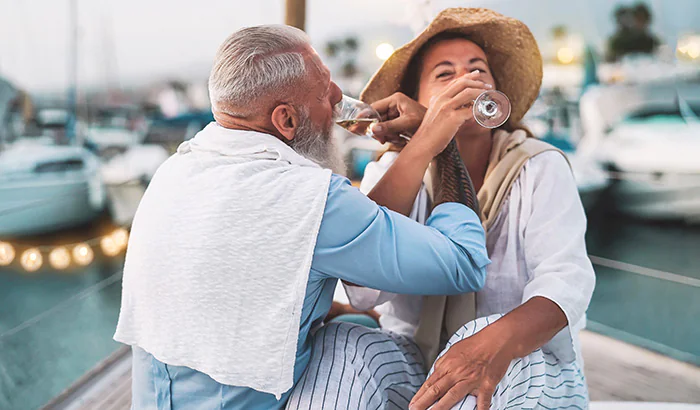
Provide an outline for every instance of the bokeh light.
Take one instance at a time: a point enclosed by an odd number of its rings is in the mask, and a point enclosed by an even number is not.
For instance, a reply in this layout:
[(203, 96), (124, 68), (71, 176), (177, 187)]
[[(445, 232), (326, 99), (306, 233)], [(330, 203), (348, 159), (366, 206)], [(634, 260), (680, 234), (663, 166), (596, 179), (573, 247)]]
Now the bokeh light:
[(561, 47), (557, 52), (557, 59), (560, 63), (565, 64), (569, 64), (573, 62), (574, 58), (574, 54), (573, 50), (569, 47)]
[(111, 235), (111, 236), (115, 243), (120, 249), (120, 250), (126, 248), (128, 244), (129, 232), (124, 228), (117, 228)]
[(377, 46), (376, 51), (376, 55), (380, 60), (384, 61), (388, 59), (394, 52), (395, 50), (393, 46), (391, 44), (387, 43), (382, 43)]
[(94, 253), (90, 246), (86, 244), (82, 243), (75, 246), (72, 253), (73, 254), (73, 258), (78, 265), (85, 266), (89, 264), (93, 261), (94, 257)]
[(49, 262), (51, 266), (55, 269), (60, 270), (66, 269), (70, 264), (71, 258), (70, 253), (66, 247), (57, 247), (50, 252), (49, 257)]
[(0, 242), (0, 266), (7, 266), (12, 263), (15, 257), (15, 251), (11, 244), (4, 242)]
[(112, 235), (104, 236), (100, 241), (100, 246), (103, 253), (107, 256), (116, 256), (123, 249), (117, 243)]
[(29, 272), (34, 272), (40, 269), (43, 263), (43, 258), (39, 249), (35, 248), (31, 248), (26, 250), (21, 254), (20, 259), (20, 263), (25, 270)]

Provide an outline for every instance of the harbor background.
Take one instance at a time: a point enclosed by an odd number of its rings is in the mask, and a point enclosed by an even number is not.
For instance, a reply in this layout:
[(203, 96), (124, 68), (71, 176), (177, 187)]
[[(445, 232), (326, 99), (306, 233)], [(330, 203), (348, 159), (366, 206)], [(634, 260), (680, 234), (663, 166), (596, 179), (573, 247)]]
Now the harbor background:
[[(0, 409), (39, 409), (120, 348), (112, 339), (119, 311), (124, 248), (117, 245), (154, 170), (178, 145), (211, 120), (206, 91), (208, 69), (217, 46), (231, 31), (246, 25), (285, 22), (285, 1), (263, 0), (254, 6), (234, 1), (177, 2), (0, 0), (0, 266), (12, 248), (12, 260), (0, 269)], [(615, 1), (496, 0), (472, 1), (382, 1), (330, 2), (315, 0), (306, 2), (306, 30), (344, 92), (356, 96), (368, 77), (396, 47), (406, 42), (442, 8), (453, 6), (485, 6), (525, 21), (536, 34), (546, 64), (542, 94), (527, 121), (536, 134), (569, 150), (589, 220), (587, 247), (596, 270), (597, 284), (588, 313), (589, 330), (694, 366), (700, 365), (700, 198), (700, 157), (700, 129), (694, 121), (700, 113), (700, 94), (690, 92), (700, 85), (700, 3), (693, 0)], [(629, 21), (637, 4), (645, 4), (651, 15), (648, 29), (660, 42), (653, 52), (610, 58), (610, 39), (619, 31), (620, 13), (627, 6)], [(581, 112), (610, 104), (624, 106), (610, 91), (623, 87), (645, 90), (652, 98), (670, 92), (670, 98), (626, 110), (603, 126)], [(85, 200), (69, 209), (90, 218), (58, 229), (64, 210), (45, 211), (63, 200), (54, 192), (41, 196), (38, 172), (44, 179), (55, 176), (51, 182), (70, 180)], [(336, 130), (346, 152), (352, 179), (357, 180), (381, 147)], [(65, 247), (68, 267), (56, 269), (51, 253)], [(53, 145), (86, 147), (84, 152), (66, 154), (49, 150)], [(54, 218), (47, 228), (24, 232), (21, 227), (38, 223), (37, 218)], [(630, 141), (629, 133), (640, 128), (654, 135)], [(675, 397), (677, 402), (700, 403), (698, 394)], [(25, 162), (36, 160), (38, 165), (23, 176)], [(90, 253), (74, 256), (74, 250), (85, 244)], [(96, 157), (96, 171), (84, 172)], [(674, 138), (679, 128), (686, 139)], [(619, 392), (626, 401), (636, 396)], [(671, 131), (658, 126), (671, 122)]]

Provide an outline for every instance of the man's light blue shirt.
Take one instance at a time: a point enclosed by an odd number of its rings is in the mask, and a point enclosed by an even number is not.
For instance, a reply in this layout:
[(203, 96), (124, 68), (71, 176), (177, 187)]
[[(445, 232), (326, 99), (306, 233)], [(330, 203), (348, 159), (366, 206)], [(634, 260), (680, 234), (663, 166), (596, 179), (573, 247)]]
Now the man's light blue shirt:
[[(460, 204), (448, 203), (436, 206), (425, 226), (376, 204), (354, 188), (346, 178), (333, 174), (331, 181), (326, 205), (316, 245), (302, 310), (294, 373), (295, 384), (299, 381), (310, 359), (311, 349), (311, 330), (321, 324), (330, 308), (338, 279), (359, 285), (399, 294), (444, 295), (477, 291), (483, 286), (487, 266), (490, 262), (487, 256), (484, 232), (478, 217), (472, 210)], [(246, 388), (220, 384), (205, 374), (186, 367), (166, 365), (135, 345), (133, 349), (132, 394), (134, 409), (208, 408), (257, 410), (283, 408), (290, 392), (285, 393), (279, 402), (273, 395)]]

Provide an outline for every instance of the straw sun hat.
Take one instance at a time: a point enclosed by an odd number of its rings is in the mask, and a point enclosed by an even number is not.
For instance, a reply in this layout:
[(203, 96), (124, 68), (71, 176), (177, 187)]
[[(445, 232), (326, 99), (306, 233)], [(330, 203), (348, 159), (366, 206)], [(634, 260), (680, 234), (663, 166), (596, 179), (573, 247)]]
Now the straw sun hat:
[(507, 17), (488, 9), (480, 8), (450, 8), (441, 12), (422, 33), (410, 42), (395, 51), (384, 63), (374, 75), (363, 91), (360, 98), (364, 101), (370, 103), (389, 96), (400, 90), (402, 82), (412, 59), (425, 43), (437, 35), (443, 33), (461, 33), (483, 49), (496, 82), (496, 88), (508, 96), (512, 106), (510, 122), (515, 123), (521, 120), (538, 96), (543, 74), (543, 64), (541, 55), (535, 39), (526, 25), (517, 19)]

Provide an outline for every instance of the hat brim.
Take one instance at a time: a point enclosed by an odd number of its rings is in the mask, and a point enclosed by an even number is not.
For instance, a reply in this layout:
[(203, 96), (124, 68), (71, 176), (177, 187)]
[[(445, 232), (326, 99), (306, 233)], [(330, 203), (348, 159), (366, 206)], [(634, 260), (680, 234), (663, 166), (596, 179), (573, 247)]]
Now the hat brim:
[(424, 44), (436, 35), (446, 32), (462, 33), (484, 50), (498, 89), (508, 96), (512, 104), (510, 122), (517, 122), (521, 120), (538, 96), (542, 80), (543, 70), (543, 61), (536, 40), (526, 25), (517, 19), (507, 17), (488, 9), (478, 8), (451, 8), (443, 11), (434, 19), (426, 29), (410, 42), (396, 50), (384, 63), (370, 80), (361, 94), (360, 99), (369, 103), (385, 98), (400, 90), (403, 79), (412, 59)]

